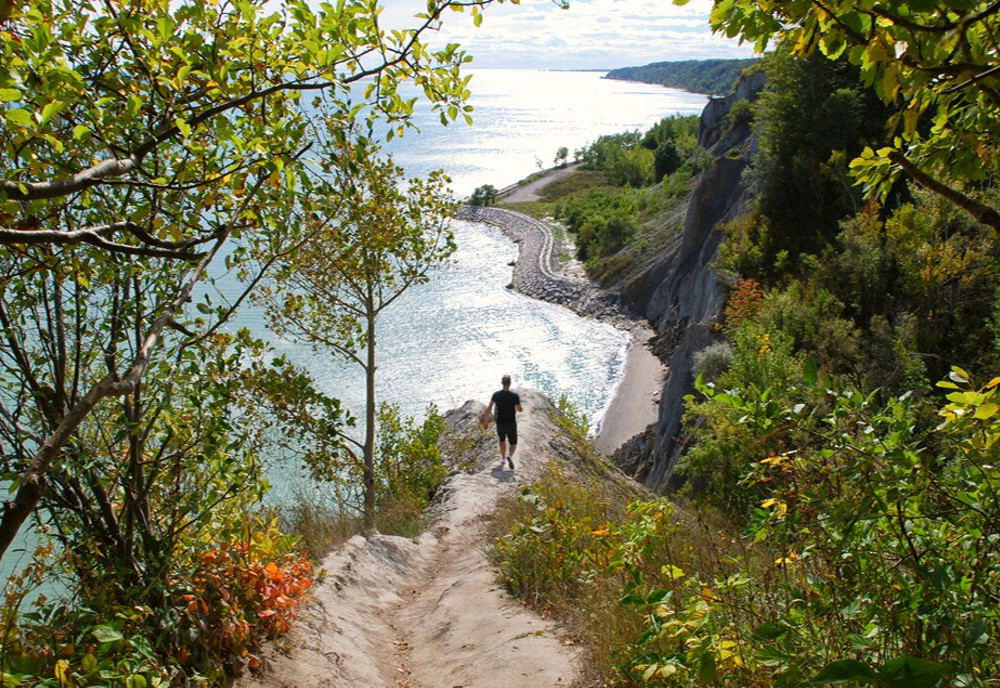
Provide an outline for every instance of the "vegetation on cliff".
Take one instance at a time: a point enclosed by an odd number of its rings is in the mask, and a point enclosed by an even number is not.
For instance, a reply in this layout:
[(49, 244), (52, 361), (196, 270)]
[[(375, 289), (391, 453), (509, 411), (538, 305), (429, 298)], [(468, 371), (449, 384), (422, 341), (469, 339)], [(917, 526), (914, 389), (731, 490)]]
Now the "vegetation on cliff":
[[(605, 678), (622, 685), (743, 686), (870, 685), (886, 687), (990, 686), (1000, 671), (1000, 475), (996, 457), (1000, 430), (1000, 346), (995, 167), (995, 56), (988, 47), (996, 27), (994, 8), (983, 3), (947, 8), (877, 2), (866, 10), (848, 2), (832, 10), (740, 0), (715, 4), (714, 25), (754, 40), (784, 39), (782, 49), (764, 60), (770, 83), (758, 102), (740, 106), (759, 143), (751, 170), (759, 197), (726, 226), (716, 269), (731, 289), (715, 343), (695, 356), (696, 388), (685, 400), (685, 452), (677, 469), (685, 487), (671, 508), (659, 500), (599, 513), (541, 483), (525, 496), (538, 507), (516, 519), (497, 547), (510, 585), (545, 606), (581, 607), (580, 616), (603, 614), (608, 604), (587, 602), (589, 595), (616, 595), (623, 607), (597, 643)], [(519, 564), (521, 547), (539, 549), (545, 570), (536, 575)], [(662, 525), (672, 508), (683, 533)]]
[(628, 267), (637, 254), (648, 248), (662, 245), (677, 230), (674, 222), (663, 223), (663, 218), (679, 207), (690, 192), (692, 181), (707, 162), (707, 154), (697, 146), (698, 116), (668, 116), (644, 133), (636, 131), (603, 136), (574, 153), (579, 166), (567, 179), (544, 186), (540, 202), (511, 204), (516, 209), (539, 218), (550, 217), (567, 227), (576, 247), (576, 258), (584, 263), (590, 276), (599, 281), (610, 280)]
[(673, 61), (652, 63), (642, 66), (620, 68), (609, 71), (605, 78), (656, 84), (698, 93), (715, 94), (725, 94), (731, 91), (743, 70), (757, 63), (758, 59), (711, 59), (703, 60)]

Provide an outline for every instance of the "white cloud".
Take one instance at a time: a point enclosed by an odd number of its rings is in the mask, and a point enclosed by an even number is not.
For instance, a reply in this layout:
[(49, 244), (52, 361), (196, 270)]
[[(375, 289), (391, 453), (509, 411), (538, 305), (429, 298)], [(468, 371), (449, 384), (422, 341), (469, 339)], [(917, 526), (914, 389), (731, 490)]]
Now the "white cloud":
[[(457, 42), (473, 56), (475, 67), (529, 67), (563, 69), (606, 69), (672, 60), (742, 57), (753, 56), (750, 46), (712, 34), (708, 21), (712, 0), (694, 0), (683, 6), (675, 6), (668, 0), (571, 0), (570, 9), (562, 10), (550, 0), (522, 0), (521, 4), (492, 5), (485, 10), (482, 25), (477, 30), (468, 15), (448, 13), (433, 43)], [(409, 17), (426, 9), (426, 0), (386, 0), (384, 18), (397, 27), (407, 22)]]

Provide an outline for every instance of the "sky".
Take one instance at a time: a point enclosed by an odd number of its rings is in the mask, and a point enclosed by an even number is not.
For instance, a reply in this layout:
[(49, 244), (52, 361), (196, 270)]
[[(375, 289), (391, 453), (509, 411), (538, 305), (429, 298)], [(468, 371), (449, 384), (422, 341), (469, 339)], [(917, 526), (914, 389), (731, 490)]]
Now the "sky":
[[(521, 0), (520, 4), (491, 5), (484, 10), (482, 25), (477, 29), (467, 14), (447, 13), (438, 39), (445, 42), (456, 42), (476, 58), (471, 66), (478, 68), (606, 69), (647, 64), (652, 62), (696, 59), (753, 57), (752, 48), (735, 40), (713, 35), (707, 23), (713, 0), (692, 0), (681, 8), (668, 0), (570, 0), (570, 9), (561, 9), (551, 0)], [(398, 26), (426, 7), (426, 0), (385, 0), (384, 22)]]

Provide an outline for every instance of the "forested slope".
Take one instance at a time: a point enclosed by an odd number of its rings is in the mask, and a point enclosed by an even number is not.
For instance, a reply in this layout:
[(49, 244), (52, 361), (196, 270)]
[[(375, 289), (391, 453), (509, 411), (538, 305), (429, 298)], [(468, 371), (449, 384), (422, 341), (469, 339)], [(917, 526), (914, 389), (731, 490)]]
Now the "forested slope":
[[(1000, 671), (1000, 529), (1000, 401), (1000, 274), (996, 174), (998, 80), (991, 40), (999, 21), (983, 3), (962, 11), (926, 8), (901, 17), (894, 6), (875, 2), (874, 17), (838, 5), (836, 22), (813, 6), (776, 9), (771, 3), (741, 1), (716, 5), (714, 25), (764, 44), (781, 21), (785, 46), (763, 60), (768, 83), (754, 100), (749, 93), (712, 101), (702, 118), (697, 141), (663, 177), (620, 174), (655, 158), (642, 150), (654, 135), (605, 139), (584, 162), (621, 182), (580, 216), (567, 199), (559, 213), (576, 234), (592, 275), (614, 285), (656, 325), (671, 368), (659, 420), (622, 460), (630, 472), (670, 496), (621, 508), (593, 496), (575, 501), (565, 481), (543, 480), (533, 488), (538, 511), (521, 515), (497, 549), (511, 589), (582, 619), (597, 619), (595, 656), (620, 685), (733, 686), (877, 685), (891, 687), (990, 686)], [(953, 37), (965, 45), (961, 66), (946, 47)], [(689, 183), (687, 205), (663, 203)], [(674, 139), (656, 144), (663, 162)], [(621, 605), (589, 601), (603, 596)]]
[(742, 71), (759, 61), (756, 59), (715, 59), (711, 60), (696, 60), (661, 62), (652, 63), (642, 66), (621, 68), (609, 71), (605, 78), (656, 84), (700, 93), (715, 94), (725, 94), (731, 91)]

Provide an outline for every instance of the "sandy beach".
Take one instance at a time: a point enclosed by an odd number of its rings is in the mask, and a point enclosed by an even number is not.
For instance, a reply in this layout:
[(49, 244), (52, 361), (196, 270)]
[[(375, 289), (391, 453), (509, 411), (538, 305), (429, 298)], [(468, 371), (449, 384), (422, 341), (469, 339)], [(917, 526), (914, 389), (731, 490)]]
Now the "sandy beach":
[(617, 386), (599, 427), (594, 443), (596, 448), (605, 455), (610, 455), (626, 441), (635, 435), (644, 431), (648, 425), (656, 421), (659, 413), (659, 400), (667, 367), (648, 349), (647, 342), (655, 333), (649, 326), (637, 325), (633, 328), (633, 341), (627, 355), (624, 376)]

